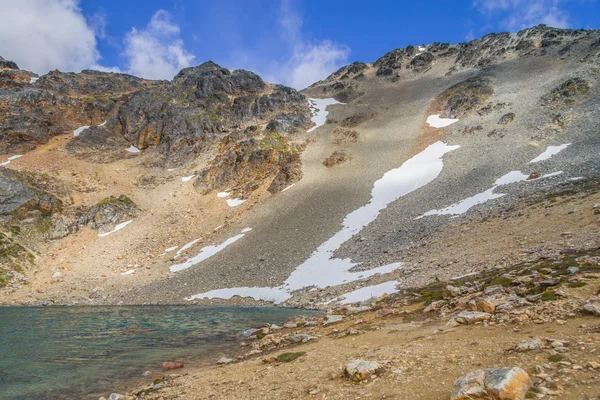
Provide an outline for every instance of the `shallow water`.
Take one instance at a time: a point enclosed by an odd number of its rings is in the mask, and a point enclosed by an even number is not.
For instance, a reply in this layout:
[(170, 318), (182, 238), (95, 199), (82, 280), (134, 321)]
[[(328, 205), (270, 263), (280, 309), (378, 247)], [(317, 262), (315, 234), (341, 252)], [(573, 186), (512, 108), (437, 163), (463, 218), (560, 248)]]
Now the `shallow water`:
[(261, 307), (145, 306), (128, 306), (124, 307), (0, 307), (0, 398), (8, 400), (23, 399), (95, 399), (151, 382), (152, 376), (143, 377), (142, 372), (150, 370), (155, 378), (162, 375), (161, 365), (163, 361), (182, 361), (188, 367), (209, 364), (223, 355), (235, 355), (237, 342), (236, 333), (251, 326), (267, 323), (281, 323), (291, 316), (299, 314), (310, 315), (311, 311)]

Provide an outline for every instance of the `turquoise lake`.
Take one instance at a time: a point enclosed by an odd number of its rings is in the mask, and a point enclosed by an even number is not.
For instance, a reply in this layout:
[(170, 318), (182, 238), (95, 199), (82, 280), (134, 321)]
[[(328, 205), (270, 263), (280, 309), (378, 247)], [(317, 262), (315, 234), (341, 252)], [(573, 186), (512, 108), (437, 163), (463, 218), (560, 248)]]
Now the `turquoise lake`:
[[(162, 374), (162, 361), (181, 361), (189, 368), (210, 364), (222, 356), (237, 355), (238, 332), (249, 327), (269, 323), (280, 323), (294, 315), (312, 315), (311, 311), (265, 307), (142, 306), (122, 306), (118, 307), (0, 307), (0, 398), (4, 400), (29, 399), (96, 399), (114, 392), (124, 392), (151, 381)], [(152, 371), (152, 376), (141, 376), (146, 371)], [(169, 372), (185, 372), (186, 368)]]

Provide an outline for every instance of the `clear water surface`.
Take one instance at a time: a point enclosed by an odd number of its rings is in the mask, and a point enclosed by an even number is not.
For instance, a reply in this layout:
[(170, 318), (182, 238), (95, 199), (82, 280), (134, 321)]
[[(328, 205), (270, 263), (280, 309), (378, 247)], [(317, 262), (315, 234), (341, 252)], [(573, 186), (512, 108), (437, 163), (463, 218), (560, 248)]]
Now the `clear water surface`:
[[(225, 355), (236, 355), (237, 343), (236, 333), (251, 326), (269, 323), (281, 323), (294, 314), (312, 315), (311, 311), (265, 307), (143, 306), (122, 306), (118, 307), (0, 307), (0, 398), (4, 400), (29, 399), (96, 399), (114, 392), (122, 392), (151, 382), (152, 378), (162, 376), (161, 364), (165, 361), (181, 361), (188, 367), (206, 365)], [(152, 376), (141, 376), (147, 370), (152, 371)]]

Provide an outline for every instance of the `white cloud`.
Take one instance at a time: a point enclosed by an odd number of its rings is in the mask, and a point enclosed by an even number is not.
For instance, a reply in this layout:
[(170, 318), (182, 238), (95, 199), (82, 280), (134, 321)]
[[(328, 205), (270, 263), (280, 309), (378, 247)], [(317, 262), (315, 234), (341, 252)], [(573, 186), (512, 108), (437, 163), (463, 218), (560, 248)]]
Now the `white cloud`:
[(544, 24), (558, 28), (568, 28), (570, 25), (570, 16), (567, 4), (570, 0), (475, 0), (474, 4), (482, 13), (501, 18), (501, 26), (512, 31), (518, 30), (539, 24)]
[(124, 55), (127, 61), (127, 71), (132, 74), (151, 79), (172, 79), (181, 69), (189, 66), (194, 62), (195, 56), (187, 51), (179, 35), (180, 31), (179, 27), (171, 21), (170, 14), (164, 10), (158, 10), (152, 17), (147, 26), (142, 29), (133, 28), (125, 37), (125, 46)]
[(44, 74), (53, 69), (59, 69), (65, 71), (78, 71), (95, 63), (101, 58), (97, 49), (94, 29), (89, 26), (80, 9), (77, 0), (14, 0), (3, 2), (0, 13), (0, 55), (7, 59), (15, 61), (20, 68), (33, 71), (39, 74)]
[(304, 39), (301, 34), (302, 18), (291, 9), (288, 2), (284, 0), (281, 4), (280, 14), (278, 22), (281, 28), (281, 33), (289, 48), (288, 61), (281, 63), (273, 63), (267, 73), (267, 80), (279, 82), (297, 89), (302, 89), (326, 77), (343, 65), (347, 64), (350, 50), (347, 46), (338, 44), (328, 40), (313, 42)]

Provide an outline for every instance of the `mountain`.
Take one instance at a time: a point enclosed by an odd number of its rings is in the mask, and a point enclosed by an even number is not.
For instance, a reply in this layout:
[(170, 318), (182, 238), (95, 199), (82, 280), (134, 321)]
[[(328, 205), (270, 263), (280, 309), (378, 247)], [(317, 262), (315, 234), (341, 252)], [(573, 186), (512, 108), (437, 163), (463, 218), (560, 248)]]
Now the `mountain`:
[(373, 62), (355, 62), (301, 91), (264, 82), (256, 73), (240, 70), (232, 71), (210, 62), (183, 70), (170, 81), (149, 81), (127, 75), (84, 71), (77, 74), (54, 71), (40, 78), (3, 59), (0, 71), (0, 152), (13, 157), (1, 172), (0, 212), (4, 222), (2, 233), (3, 302), (85, 304), (224, 302), (229, 303), (274, 302), (281, 305), (323, 307), (342, 295), (381, 286), (389, 292), (406, 290), (544, 257), (557, 257), (565, 248), (582, 249), (597, 247), (598, 228), (593, 206), (600, 202), (598, 150), (600, 31), (555, 29), (541, 25), (512, 34), (502, 32), (461, 44), (433, 43), (393, 50)]

